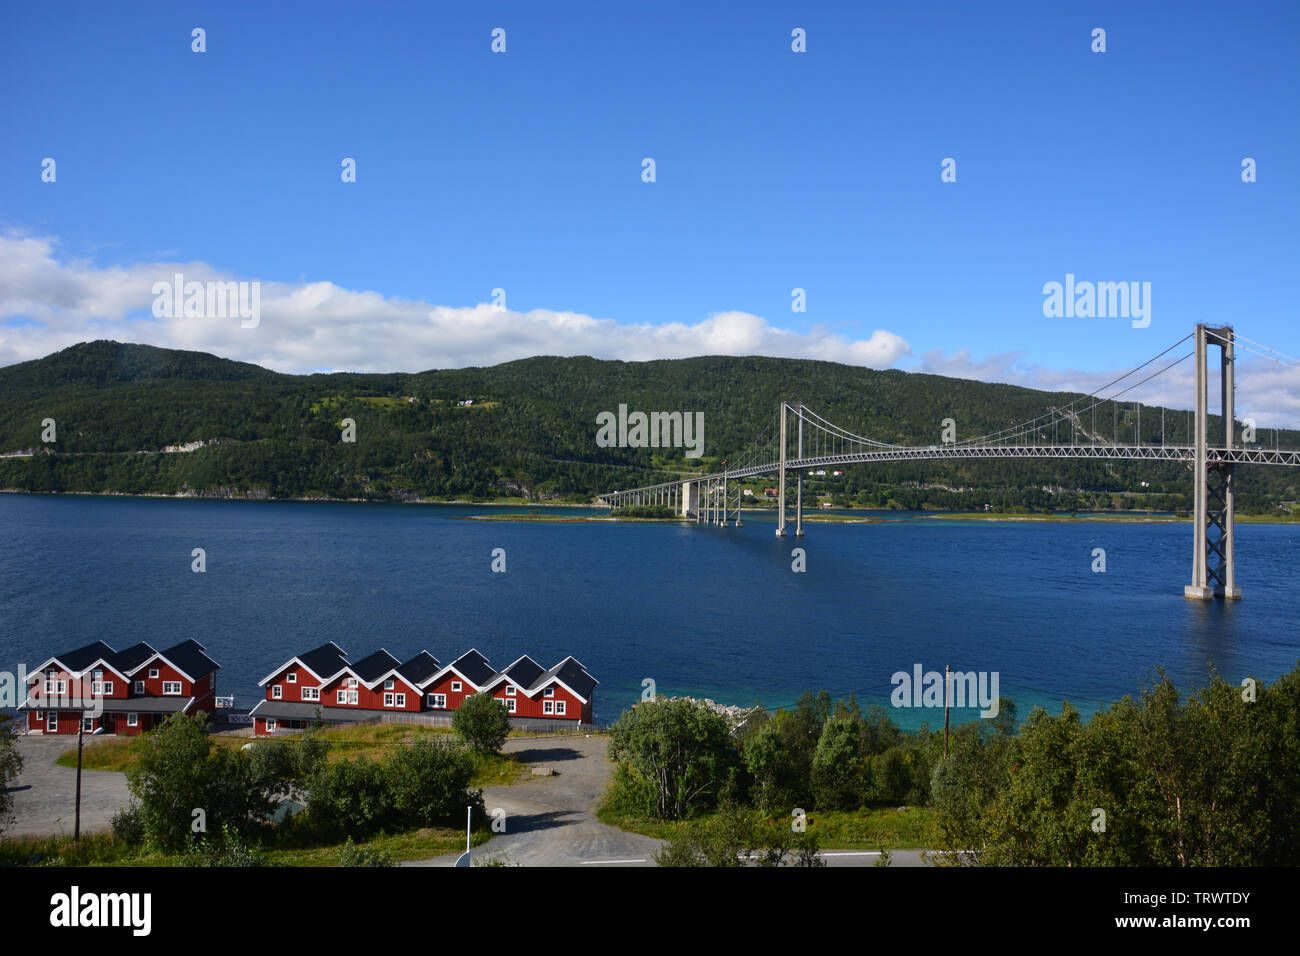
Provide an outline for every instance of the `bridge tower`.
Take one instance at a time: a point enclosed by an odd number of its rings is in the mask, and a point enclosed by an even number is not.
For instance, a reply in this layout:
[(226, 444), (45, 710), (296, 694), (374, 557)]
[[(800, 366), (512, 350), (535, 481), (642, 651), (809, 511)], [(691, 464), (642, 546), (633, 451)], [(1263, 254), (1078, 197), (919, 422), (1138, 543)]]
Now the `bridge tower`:
[(1241, 598), (1241, 589), (1235, 584), (1234, 539), (1234, 486), (1233, 463), (1223, 460), (1209, 462), (1209, 438), (1207, 349), (1210, 344), (1219, 345), (1221, 352), (1221, 394), (1222, 446), (1225, 451), (1234, 448), (1234, 374), (1235, 360), (1233, 327), (1212, 328), (1198, 323), (1195, 330), (1196, 396), (1194, 452), (1194, 530), (1192, 583), (1184, 588), (1184, 596), (1189, 599), (1208, 600), (1217, 597), (1235, 600)]

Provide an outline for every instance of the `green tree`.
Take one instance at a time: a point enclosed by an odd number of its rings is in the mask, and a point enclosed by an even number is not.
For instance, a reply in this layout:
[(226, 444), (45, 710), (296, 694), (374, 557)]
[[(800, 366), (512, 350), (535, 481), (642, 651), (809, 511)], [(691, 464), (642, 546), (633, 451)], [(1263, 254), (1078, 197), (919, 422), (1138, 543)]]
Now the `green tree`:
[(816, 805), (822, 810), (852, 810), (861, 805), (864, 789), (864, 764), (861, 746), (862, 736), (858, 721), (852, 716), (834, 716), (826, 720), (812, 762), (812, 787)]
[(385, 766), (364, 757), (321, 764), (308, 782), (306, 790), (308, 820), (320, 835), (340, 835), (362, 840), (386, 828), (397, 829), (397, 816)]
[(640, 703), (622, 714), (611, 730), (610, 759), (628, 763), (654, 790), (653, 814), (662, 819), (683, 819), (690, 810), (715, 797), (739, 763), (739, 756), (731, 740), (726, 720), (703, 704), (677, 699), (659, 699)]
[(745, 765), (753, 780), (751, 795), (757, 807), (766, 813), (791, 806), (798, 783), (795, 777), (791, 752), (779, 728), (770, 722), (744, 743), (743, 756)]
[(466, 807), (473, 807), (477, 816), (483, 816), (484, 810), (481, 790), (469, 791), (469, 784), (474, 772), (474, 762), (466, 751), (447, 743), (437, 742), (424, 738), (400, 747), (388, 759), (385, 768), (394, 808), (399, 821), (404, 827), (415, 828), (442, 825), (459, 825)]
[(8, 714), (0, 713), (0, 834), (12, 817), (13, 795), (9, 788), (12, 781), (16, 779), (22, 769), (23, 763), (22, 757), (17, 748), (16, 721)]
[(219, 826), (221, 821), (208, 814), (211, 781), (208, 769), (208, 759), (212, 745), (202, 720), (178, 713), (170, 715), (159, 727), (139, 738), (137, 760), (126, 772), (129, 787), (139, 806), (140, 825), (146, 842), (160, 849), (174, 851), (182, 849), (190, 839), (195, 809), (202, 810), (211, 826)]
[(503, 703), (488, 693), (477, 693), (465, 699), (453, 715), (452, 727), (472, 749), (481, 754), (492, 754), (500, 752), (510, 730), (509, 716)]

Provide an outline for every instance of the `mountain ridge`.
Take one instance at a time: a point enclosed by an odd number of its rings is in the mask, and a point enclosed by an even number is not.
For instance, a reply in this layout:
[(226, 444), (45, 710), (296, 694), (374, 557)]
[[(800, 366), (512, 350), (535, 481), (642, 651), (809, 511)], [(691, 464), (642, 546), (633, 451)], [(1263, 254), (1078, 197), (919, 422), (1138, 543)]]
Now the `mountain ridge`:
[[(29, 458), (0, 459), (0, 487), (19, 490), (170, 494), (242, 489), (257, 496), (395, 500), (525, 497), (535, 500), (582, 501), (613, 488), (648, 484), (715, 466), (774, 425), (780, 400), (801, 400), (830, 421), (881, 441), (904, 444), (937, 444), (946, 417), (956, 419), (959, 438), (996, 431), (1083, 396), (892, 369), (877, 370), (822, 360), (743, 356), (711, 356), (631, 362), (584, 357), (536, 356), (491, 366), (404, 372), (284, 373), (206, 353), (99, 339), (74, 345), (47, 356), (0, 368), (0, 452), (39, 450)], [(1122, 492), (1143, 492), (1153, 507), (1184, 508), (1191, 481), (1179, 465), (991, 460), (983, 462), (920, 462), (848, 467), (841, 483), (818, 482), (812, 493), (863, 506), (1065, 507), (1097, 505)], [(602, 448), (595, 443), (596, 416), (621, 404), (631, 409), (704, 412), (706, 424), (704, 458), (685, 460), (680, 449)], [(1294, 478), (1256, 468), (1239, 475), (1239, 503), (1264, 508), (1300, 497)], [(1135, 406), (1121, 404), (1113, 413), (1123, 440), (1131, 440), (1138, 426)], [(1187, 441), (1187, 413), (1177, 409), (1167, 416), (1169, 443)], [(1141, 422), (1143, 441), (1159, 440), (1161, 414), (1147, 406)], [(172, 445), (220, 441), (182, 454), (155, 454)], [(356, 442), (342, 441), (343, 419), (354, 421)], [(55, 420), (56, 441), (42, 441), (47, 419)], [(1111, 423), (1110, 406), (1098, 422)]]

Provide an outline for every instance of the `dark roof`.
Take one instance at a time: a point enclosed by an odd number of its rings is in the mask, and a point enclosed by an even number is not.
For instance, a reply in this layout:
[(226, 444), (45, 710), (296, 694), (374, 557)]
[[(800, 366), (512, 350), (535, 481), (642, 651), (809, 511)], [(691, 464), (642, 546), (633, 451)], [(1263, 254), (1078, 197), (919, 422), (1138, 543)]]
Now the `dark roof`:
[(475, 649), (471, 649), (449, 665), (475, 685), (481, 687), (487, 684), (496, 674), (495, 670), (484, 656)]
[(155, 649), (147, 643), (140, 642), (117, 653), (110, 661), (110, 665), (124, 674), (128, 675), (156, 653)]
[(574, 658), (569, 657), (550, 670), (539, 683), (544, 683), (552, 677), (557, 678), (574, 691), (587, 700), (591, 699), (594, 688), (598, 682)]
[(93, 663), (101, 658), (107, 661), (112, 659), (116, 652), (108, 645), (100, 640), (91, 644), (59, 654), (54, 656), (69, 672), (80, 673)]
[(144, 713), (171, 713), (183, 710), (193, 701), (193, 697), (150, 697), (119, 699), (104, 699), (102, 708), (105, 713), (139, 712)]
[(422, 649), (417, 655), (401, 665), (398, 669), (402, 676), (418, 686), (438, 671), (441, 667), (440, 663), (430, 654)]
[(321, 723), (350, 722), (361, 722), (377, 719), (393, 711), (365, 709), (349, 707), (330, 707), (312, 703), (269, 700), (263, 699), (251, 709), (249, 716), (254, 717), (278, 719), (296, 719), (315, 720), (319, 716)]
[(204, 647), (192, 638), (160, 652), (162, 656), (186, 673), (189, 677), (196, 679), (218, 669), (219, 665), (204, 653)]
[(389, 671), (399, 666), (399, 661), (385, 650), (381, 649), (351, 665), (352, 671), (363, 681), (368, 684), (372, 682)]
[[(171, 696), (167, 697), (115, 698), (101, 698), (101, 710), (105, 713), (124, 713), (128, 712), (151, 713), (171, 713), (183, 710), (194, 701), (194, 697)], [(35, 702), (29, 697), (18, 709), (22, 711), (41, 710), (63, 711), (74, 710), (90, 713), (91, 708), (72, 706), (70, 700), (67, 706), (59, 706), (56, 700), (53, 707), (50, 701)]]
[(526, 655), (509, 666), (499, 675), (508, 677), (527, 691), (547, 670)]
[(298, 655), (298, 660), (311, 671), (323, 679), (332, 676), (348, 665), (346, 654), (333, 641), (306, 653)]

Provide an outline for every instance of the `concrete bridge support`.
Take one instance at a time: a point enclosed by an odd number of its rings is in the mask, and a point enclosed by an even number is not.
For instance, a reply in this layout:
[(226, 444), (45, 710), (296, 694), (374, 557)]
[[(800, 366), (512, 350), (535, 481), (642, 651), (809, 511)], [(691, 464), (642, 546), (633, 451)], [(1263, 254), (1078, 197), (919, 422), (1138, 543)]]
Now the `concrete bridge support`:
[(699, 486), (697, 482), (687, 480), (680, 484), (680, 513), (682, 517), (692, 517), (697, 514), (699, 505)]
[(1211, 328), (1199, 323), (1195, 331), (1196, 393), (1194, 455), (1194, 513), (1193, 580), (1183, 591), (1188, 599), (1207, 600), (1217, 597), (1234, 600), (1241, 598), (1241, 589), (1235, 583), (1234, 540), (1234, 466), (1228, 462), (1209, 463), (1208, 458), (1209, 435), (1207, 350), (1210, 343), (1221, 348), (1221, 387), (1222, 447), (1227, 451), (1235, 446), (1234, 374), (1235, 368), (1234, 336), (1232, 327)]

